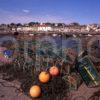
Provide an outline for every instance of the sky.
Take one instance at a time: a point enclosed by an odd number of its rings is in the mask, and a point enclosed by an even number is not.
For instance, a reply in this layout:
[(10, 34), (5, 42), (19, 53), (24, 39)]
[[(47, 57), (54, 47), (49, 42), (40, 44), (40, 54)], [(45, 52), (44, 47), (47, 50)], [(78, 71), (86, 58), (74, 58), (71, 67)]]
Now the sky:
[(89, 24), (96, 23), (100, 24), (100, 0), (0, 0), (0, 23), (13, 23), (11, 22), (18, 23), (19, 23), (38, 22), (54, 22), (56, 23), (61, 22), (66, 23), (79, 22), (81, 24)]

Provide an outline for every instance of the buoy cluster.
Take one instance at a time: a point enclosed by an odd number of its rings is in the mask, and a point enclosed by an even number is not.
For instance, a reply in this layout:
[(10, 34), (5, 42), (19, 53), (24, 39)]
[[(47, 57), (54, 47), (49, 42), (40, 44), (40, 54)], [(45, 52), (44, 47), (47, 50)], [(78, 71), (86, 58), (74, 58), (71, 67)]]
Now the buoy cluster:
[[(38, 76), (39, 81), (44, 84), (50, 81), (51, 78), (55, 76), (58, 76), (60, 72), (59, 68), (55, 66), (51, 66), (53, 67), (50, 67), (48, 71), (41, 71)], [(33, 98), (41, 97), (40, 96), (42, 91), (41, 86), (40, 86), (36, 84), (32, 86), (29, 91), (29, 95)]]

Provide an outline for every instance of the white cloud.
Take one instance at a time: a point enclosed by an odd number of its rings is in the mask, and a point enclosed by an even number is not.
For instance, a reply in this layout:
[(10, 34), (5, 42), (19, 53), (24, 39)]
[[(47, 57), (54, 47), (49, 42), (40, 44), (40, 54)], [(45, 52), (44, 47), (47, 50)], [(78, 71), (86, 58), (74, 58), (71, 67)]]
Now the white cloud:
[(25, 9), (21, 10), (25, 13), (29, 13), (30, 11), (31, 10)]

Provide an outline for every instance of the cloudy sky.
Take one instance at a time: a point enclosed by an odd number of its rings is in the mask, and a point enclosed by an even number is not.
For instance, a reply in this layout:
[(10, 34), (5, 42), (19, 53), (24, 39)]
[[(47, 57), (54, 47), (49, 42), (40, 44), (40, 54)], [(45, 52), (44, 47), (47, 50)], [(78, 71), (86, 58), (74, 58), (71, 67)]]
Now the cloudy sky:
[(63, 22), (67, 23), (74, 22), (78, 22), (82, 24), (95, 23), (100, 23), (100, 12), (99, 14), (100, 6), (100, 0), (0, 0), (0, 23), (9, 23), (13, 22), (17, 23), (22, 22), (20, 23), (25, 23), (33, 21), (46, 22)]

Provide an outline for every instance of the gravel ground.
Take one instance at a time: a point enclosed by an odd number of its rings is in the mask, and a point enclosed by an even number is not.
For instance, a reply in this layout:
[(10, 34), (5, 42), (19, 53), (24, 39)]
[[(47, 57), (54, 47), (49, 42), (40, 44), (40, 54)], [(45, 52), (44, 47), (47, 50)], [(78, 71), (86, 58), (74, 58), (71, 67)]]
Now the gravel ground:
[(15, 81), (10, 82), (3, 80), (2, 79), (2, 75), (0, 75), (0, 100), (31, 100), (31, 99), (22, 93), (17, 90), (20, 88), (20, 83), (19, 82), (15, 80)]
[[(10, 82), (3, 80), (2, 79), (2, 75), (0, 75), (0, 100), (32, 100), (30, 98), (23, 93), (22, 92), (18, 92), (18, 90), (20, 87), (20, 83), (19, 82), (15, 80), (11, 82)], [(90, 96), (91, 97), (93, 94), (93, 93), (99, 90), (100, 90), (100, 87), (96, 88), (89, 88), (83, 83), (79, 88), (77, 91), (72, 91), (74, 92), (69, 93), (69, 98), (65, 100), (88, 100)], [(98, 99), (100, 100), (100, 98)]]
[[(70, 94), (72, 98), (71, 100), (87, 100), (96, 92), (100, 90), (100, 87), (94, 88), (88, 88), (84, 83), (79, 87), (78, 91), (75, 91), (71, 93)], [(98, 99), (100, 100), (100, 98)], [(96, 98), (96, 100), (97, 100), (97, 99)]]

